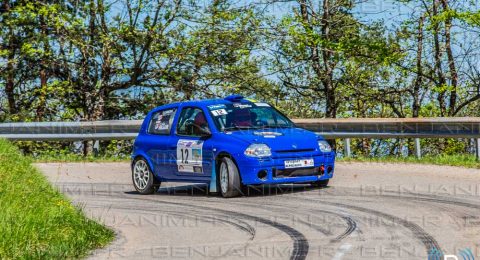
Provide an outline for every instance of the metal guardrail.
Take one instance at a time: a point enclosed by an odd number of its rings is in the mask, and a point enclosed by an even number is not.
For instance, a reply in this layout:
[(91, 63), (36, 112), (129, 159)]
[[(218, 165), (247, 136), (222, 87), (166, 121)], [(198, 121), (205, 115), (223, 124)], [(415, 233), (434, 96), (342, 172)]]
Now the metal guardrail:
[[(357, 118), (353, 119), (293, 119), (298, 126), (315, 132), (327, 138), (411, 138), (480, 138), (480, 118), (419, 118), (397, 119), (371, 118)], [(15, 123), (0, 123), (0, 138), (21, 141), (64, 141), (87, 140), (105, 140), (134, 139), (138, 133), (142, 120), (111, 120), (109, 121), (79, 122), (37, 122)]]
[(480, 138), (480, 118), (386, 118), (356, 118), (352, 119), (300, 119), (294, 120), (297, 125), (304, 128), (318, 133), (322, 135), (326, 138), (375, 138), (379, 139), (392, 138)]
[[(464, 118), (366, 118), (344, 119), (297, 119), (293, 120), (298, 126), (315, 132), (329, 139), (345, 139), (346, 148), (345, 155), (350, 156), (350, 138), (373, 138), (377, 139), (396, 138), (416, 138), (417, 156), (421, 156), (419, 138), (471, 138), (476, 139), (477, 149), (477, 157), (480, 158), (480, 117), (466, 117)], [(126, 140), (135, 138), (141, 125), (142, 120), (112, 120), (108, 121), (82, 122), (38, 122), (16, 123), (0, 123), (0, 137), (16, 141), (68, 141), (91, 140)]]
[(78, 122), (36, 122), (14, 123), (0, 123), (0, 138), (5, 138), (14, 141), (70, 141), (93, 140), (124, 140), (133, 139), (137, 136), (142, 120), (110, 120), (106, 121)]

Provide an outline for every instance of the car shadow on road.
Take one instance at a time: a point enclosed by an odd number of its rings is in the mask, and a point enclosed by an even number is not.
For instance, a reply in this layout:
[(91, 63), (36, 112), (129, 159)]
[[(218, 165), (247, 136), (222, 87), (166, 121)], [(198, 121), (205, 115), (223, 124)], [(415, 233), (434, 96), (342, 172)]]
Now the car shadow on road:
[(308, 184), (278, 184), (276, 185), (263, 185), (249, 186), (245, 189), (244, 196), (252, 197), (273, 196), (290, 194), (299, 193), (317, 190), (322, 190), (330, 188), (328, 187), (315, 187)]
[[(308, 184), (281, 184), (277, 185), (261, 185), (249, 186), (245, 187), (242, 191), (243, 196), (250, 197), (275, 196), (296, 193), (306, 192), (316, 190), (323, 190), (331, 188), (329, 187), (314, 187)], [(156, 191), (154, 195), (161, 196), (179, 196), (202, 197), (221, 197), (219, 192), (215, 193), (209, 192), (208, 185), (206, 184), (192, 184), (190, 185), (183, 185), (175, 186), (161, 187)], [(129, 191), (124, 193), (132, 195), (140, 193), (134, 191)]]

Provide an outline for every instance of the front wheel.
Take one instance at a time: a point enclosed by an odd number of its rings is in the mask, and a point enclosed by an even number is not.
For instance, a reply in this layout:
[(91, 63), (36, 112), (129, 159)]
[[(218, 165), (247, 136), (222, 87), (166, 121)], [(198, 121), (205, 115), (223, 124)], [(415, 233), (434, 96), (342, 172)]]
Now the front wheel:
[(326, 180), (321, 180), (310, 183), (313, 185), (311, 186), (318, 187), (324, 187), (328, 186), (329, 180), (330, 179), (324, 179)]
[(132, 179), (135, 189), (141, 194), (152, 194), (155, 192), (155, 188), (159, 186), (161, 182), (157, 182), (150, 169), (147, 162), (143, 158), (135, 159), (132, 170)]
[(218, 183), (220, 187), (221, 195), (225, 198), (235, 197), (240, 195), (242, 192), (242, 185), (238, 169), (233, 160), (227, 157), (223, 157), (220, 164), (219, 171), (219, 178)]

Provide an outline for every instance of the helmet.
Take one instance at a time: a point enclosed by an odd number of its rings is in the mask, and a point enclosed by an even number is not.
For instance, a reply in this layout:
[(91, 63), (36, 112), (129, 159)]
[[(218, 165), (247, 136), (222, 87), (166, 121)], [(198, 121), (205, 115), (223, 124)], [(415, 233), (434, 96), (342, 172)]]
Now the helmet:
[(208, 123), (207, 122), (206, 120), (203, 112), (199, 112), (199, 114), (198, 112), (194, 119), (194, 124), (200, 126), (204, 126)]

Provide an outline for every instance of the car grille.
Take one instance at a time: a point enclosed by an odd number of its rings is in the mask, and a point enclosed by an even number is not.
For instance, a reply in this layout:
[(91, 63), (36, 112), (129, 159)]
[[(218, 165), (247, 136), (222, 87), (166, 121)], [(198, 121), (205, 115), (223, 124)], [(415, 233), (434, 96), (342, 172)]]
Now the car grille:
[(316, 149), (294, 149), (290, 150), (277, 150), (273, 152), (282, 153), (282, 154), (285, 153), (294, 153), (311, 152), (315, 150)]
[(304, 176), (323, 175), (320, 171), (320, 167), (310, 167), (310, 168), (290, 169), (273, 169), (273, 176), (276, 177), (287, 177)]

